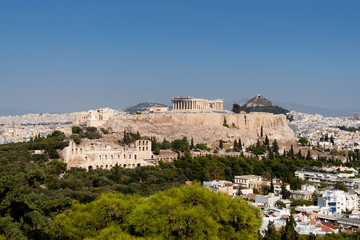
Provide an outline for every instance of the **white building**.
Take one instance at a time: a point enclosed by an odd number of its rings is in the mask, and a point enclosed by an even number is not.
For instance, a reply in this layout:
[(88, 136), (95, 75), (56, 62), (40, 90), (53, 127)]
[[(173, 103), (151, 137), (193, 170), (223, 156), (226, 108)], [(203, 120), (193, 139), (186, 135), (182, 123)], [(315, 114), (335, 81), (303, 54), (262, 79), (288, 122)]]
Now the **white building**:
[(346, 193), (346, 192), (339, 190), (328, 190), (323, 192), (322, 196), (318, 198), (318, 206), (323, 207), (330, 207), (330, 211), (334, 213), (341, 213), (344, 211), (358, 210), (358, 204), (357, 195), (355, 194)]
[(270, 194), (266, 196), (260, 195), (256, 195), (255, 198), (255, 202), (259, 207), (263, 206), (270, 207), (275, 207), (275, 205), (276, 201), (281, 200), (280, 196), (276, 196), (272, 193), (270, 193)]
[(229, 181), (221, 180), (215, 180), (211, 181), (205, 181), (203, 182), (203, 186), (210, 188), (212, 191), (225, 193), (225, 194), (229, 196), (233, 196), (233, 197), (238, 195), (237, 192), (238, 190), (233, 188), (233, 183)]
[(262, 181), (262, 177), (261, 176), (251, 175), (244, 175), (240, 176), (235, 176), (235, 180), (234, 182), (240, 185), (241, 188), (250, 188), (250, 184), (253, 182), (260, 182)]

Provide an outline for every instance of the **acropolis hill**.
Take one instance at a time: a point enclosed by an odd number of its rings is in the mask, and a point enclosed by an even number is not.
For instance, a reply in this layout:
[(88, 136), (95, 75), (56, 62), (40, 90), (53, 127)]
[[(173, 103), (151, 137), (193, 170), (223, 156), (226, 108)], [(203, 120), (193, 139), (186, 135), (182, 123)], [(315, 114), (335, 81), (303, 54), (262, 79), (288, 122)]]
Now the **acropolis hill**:
[[(166, 112), (162, 113), (154, 113), (135, 115), (129, 115), (119, 116), (115, 119), (106, 122), (103, 127), (112, 129), (112, 131), (119, 132), (126, 130), (131, 132), (135, 132), (139, 131), (143, 136), (153, 136), (160, 140), (164, 139), (171, 140), (179, 139), (184, 136), (189, 137), (193, 137), (195, 143), (206, 143), (212, 147), (218, 140), (231, 141), (241, 138), (246, 145), (250, 145), (258, 140), (258, 135), (263, 127), (264, 136), (266, 133), (270, 139), (276, 139), (280, 141), (286, 141), (294, 139), (294, 134), (287, 124), (285, 115), (275, 115), (267, 113), (251, 113), (247, 114), (243, 113), (239, 114), (230, 113), (210, 112)], [(225, 121), (229, 127), (223, 126)]]
[(271, 139), (286, 142), (294, 139), (294, 132), (288, 127), (285, 115), (276, 115), (269, 113), (247, 113), (243, 112), (238, 114), (223, 110), (223, 100), (219, 99), (215, 100), (210, 100), (188, 97), (177, 97), (172, 99), (173, 106), (171, 111), (167, 108), (153, 108), (154, 112), (150, 112), (138, 114), (116, 115), (115, 111), (108, 108), (89, 111), (75, 114), (73, 125), (85, 125), (89, 126), (102, 127), (121, 134), (125, 130), (128, 132), (135, 132), (139, 131), (142, 136), (151, 137), (156, 137), (159, 141), (164, 139), (171, 140), (179, 139), (185, 136), (189, 138), (193, 138), (195, 143), (206, 143), (210, 147), (215, 147), (217, 143), (220, 139), (226, 142), (232, 142), (237, 139), (241, 138), (245, 146), (255, 143), (259, 138), (261, 128), (263, 128), (263, 133)]

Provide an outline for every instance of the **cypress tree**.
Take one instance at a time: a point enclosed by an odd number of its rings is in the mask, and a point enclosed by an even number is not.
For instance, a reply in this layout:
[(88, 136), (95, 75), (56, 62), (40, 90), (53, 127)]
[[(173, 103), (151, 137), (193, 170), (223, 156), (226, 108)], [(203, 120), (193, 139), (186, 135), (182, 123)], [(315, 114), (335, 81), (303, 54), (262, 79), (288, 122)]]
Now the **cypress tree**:
[(269, 193), (274, 193), (274, 187), (273, 182), (273, 178), (271, 178), (271, 182), (269, 190)]
[(238, 142), (238, 146), (241, 151), (242, 149), (242, 142), (240, 138), (239, 138)]
[(266, 231), (265, 229), (265, 232), (263, 240), (279, 240), (279, 235), (276, 231), (275, 226), (273, 222), (274, 221), (269, 221), (269, 223), (267, 229)]
[(264, 144), (267, 146), (269, 146), (269, 139), (267, 135), (266, 135)]
[(296, 223), (295, 222), (292, 215), (291, 214), (290, 219), (289, 221), (287, 218), (285, 228), (284, 227), (281, 236), (281, 240), (297, 240), (299, 237), (299, 235), (295, 230)]
[(275, 141), (274, 141), (272, 146), (272, 150), (275, 154), (276, 157), (279, 153), (279, 148), (276, 138)]
[(297, 158), (302, 159), (303, 157), (300, 149), (299, 152), (297, 154)]
[(290, 151), (289, 151), (287, 156), (290, 158), (294, 158), (294, 152), (293, 145), (291, 145), (291, 147)]
[(263, 136), (263, 126), (261, 126), (261, 132), (260, 135), (262, 139)]
[(309, 149), (306, 156), (306, 160), (311, 160), (312, 158), (310, 150)]
[(219, 143), (219, 148), (222, 149), (223, 149), (223, 141), (221, 139)]
[(193, 137), (192, 136), (191, 141), (190, 148), (191, 150), (195, 148), (194, 143)]

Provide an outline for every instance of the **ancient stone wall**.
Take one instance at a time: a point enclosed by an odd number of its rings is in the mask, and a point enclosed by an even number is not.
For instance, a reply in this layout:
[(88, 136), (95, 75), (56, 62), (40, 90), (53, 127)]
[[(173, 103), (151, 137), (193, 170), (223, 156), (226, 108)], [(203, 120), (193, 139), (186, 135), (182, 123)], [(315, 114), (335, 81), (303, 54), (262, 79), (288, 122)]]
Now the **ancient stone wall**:
[(264, 136), (267, 135), (270, 139), (285, 140), (294, 140), (294, 132), (288, 127), (285, 115), (275, 115), (267, 113), (262, 113), (236, 114), (232, 113), (204, 112), (181, 113), (169, 112), (170, 113), (152, 114), (128, 115), (120, 116), (113, 120), (107, 122), (103, 127), (110, 128), (114, 131), (119, 132), (126, 130), (132, 132), (140, 132), (142, 136), (154, 136), (159, 140), (165, 139), (172, 140), (181, 138), (184, 136), (194, 138), (195, 143), (206, 143), (211, 146), (221, 139), (225, 141), (233, 141), (239, 138), (247, 145), (255, 143), (259, 138), (261, 127), (263, 127)]
[(151, 141), (147, 140), (139, 140), (128, 146), (121, 146), (118, 144), (111, 142), (107, 142), (100, 139), (98, 140), (84, 140), (79, 144), (75, 144), (72, 140), (69, 145), (69, 146), (63, 149), (62, 154), (64, 161), (68, 166), (68, 168), (75, 167), (81, 167), (87, 169), (97, 169), (95, 168), (109, 169), (117, 164), (122, 167), (127, 168), (133, 168), (140, 166), (154, 165), (155, 161), (154, 156), (151, 150)]

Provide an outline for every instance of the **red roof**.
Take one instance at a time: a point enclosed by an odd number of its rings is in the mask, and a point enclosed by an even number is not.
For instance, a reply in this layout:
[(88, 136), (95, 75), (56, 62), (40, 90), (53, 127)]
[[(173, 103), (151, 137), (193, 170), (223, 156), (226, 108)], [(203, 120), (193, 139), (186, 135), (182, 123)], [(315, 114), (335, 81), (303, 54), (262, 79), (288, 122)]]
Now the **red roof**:
[(329, 223), (325, 222), (321, 222), (322, 224), (323, 225), (328, 227), (334, 230), (340, 229), (339, 228)]

